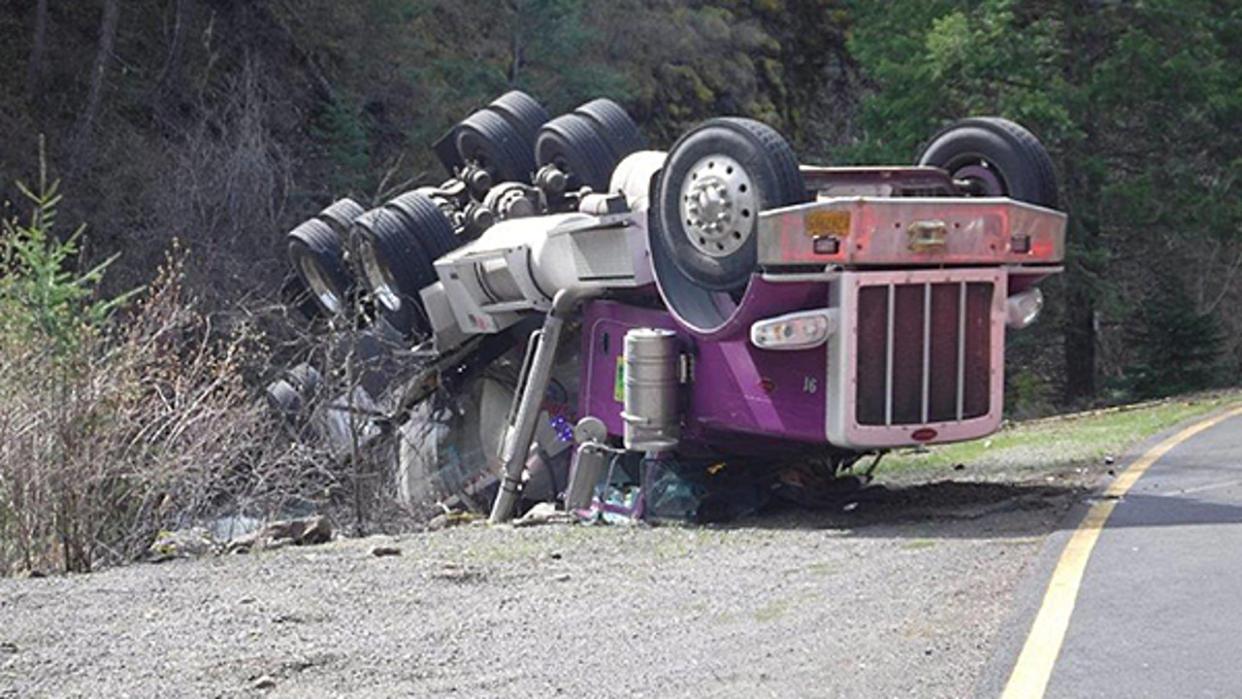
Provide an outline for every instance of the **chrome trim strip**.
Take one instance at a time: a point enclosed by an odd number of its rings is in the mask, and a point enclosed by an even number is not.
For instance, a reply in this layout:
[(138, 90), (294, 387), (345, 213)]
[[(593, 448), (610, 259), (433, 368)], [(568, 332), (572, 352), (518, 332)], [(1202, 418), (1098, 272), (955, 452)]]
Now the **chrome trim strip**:
[(965, 348), (967, 320), (967, 290), (968, 282), (959, 282), (959, 313), (957, 379), (956, 412), (956, 418), (959, 422), (963, 420), (964, 410), (965, 362), (966, 352)]
[(930, 378), (930, 355), (932, 292), (932, 286), (929, 282), (924, 284), (924, 311), (922, 389), (922, 405), (921, 422), (926, 424), (929, 420)]
[(895, 296), (896, 284), (891, 282), (888, 287), (886, 346), (885, 411), (885, 426), (892, 426), (894, 357), (895, 333)]

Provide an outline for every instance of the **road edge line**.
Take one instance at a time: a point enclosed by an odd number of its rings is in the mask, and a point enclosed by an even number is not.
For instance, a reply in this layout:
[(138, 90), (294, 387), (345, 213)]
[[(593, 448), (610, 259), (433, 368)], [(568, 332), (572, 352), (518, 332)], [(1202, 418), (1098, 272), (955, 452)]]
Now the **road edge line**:
[(1055, 566), (1039, 609), (1001, 695), (1002, 699), (1041, 699), (1044, 695), (1067, 631), (1087, 563), (1103, 528), (1116, 506), (1118, 499), (1125, 495), (1150, 467), (1175, 447), (1196, 435), (1230, 418), (1242, 415), (1242, 406), (1236, 406), (1193, 424), (1155, 445), (1128, 466), (1103, 492), (1104, 499), (1092, 505), (1066, 544)]

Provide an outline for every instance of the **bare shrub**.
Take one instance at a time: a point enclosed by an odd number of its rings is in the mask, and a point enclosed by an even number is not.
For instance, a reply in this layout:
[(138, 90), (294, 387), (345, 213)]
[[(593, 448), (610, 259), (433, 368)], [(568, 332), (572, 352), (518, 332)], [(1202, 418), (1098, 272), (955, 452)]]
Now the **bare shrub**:
[[(146, 192), (143, 209), (150, 213), (139, 234), (148, 240), (138, 249), (165, 250), (171, 237), (179, 238), (195, 256), (190, 285), (217, 299), (241, 300), (262, 289), (265, 275), (255, 275), (268, 263), (283, 259), (286, 203), (293, 185), (294, 161), (274, 136), (272, 120), (274, 96), (257, 59), (247, 58), (236, 75), (230, 78), (217, 99), (205, 99), (199, 106), (198, 117), (185, 127), (177, 128), (152, 167), (157, 170), (160, 185)], [(268, 291), (273, 290), (279, 275), (267, 280)]]
[(252, 400), (240, 372), (255, 339), (243, 330), (216, 332), (208, 318), (198, 313), (182, 287), (183, 266), (174, 254), (140, 300), (124, 309), (128, 296), (103, 302), (91, 296), (105, 268), (79, 274), (67, 271), (76, 253), (77, 234), (61, 243), (51, 233), (58, 196), (45, 182), (30, 196), (35, 210), (28, 223), (5, 222), (0, 299), (0, 575), (20, 570), (88, 571), (102, 564), (128, 560), (144, 549), (158, 530), (208, 513), (223, 502), (258, 501), (268, 493), (284, 492), (299, 475), (296, 456), (279, 442), (272, 444), (266, 411)]

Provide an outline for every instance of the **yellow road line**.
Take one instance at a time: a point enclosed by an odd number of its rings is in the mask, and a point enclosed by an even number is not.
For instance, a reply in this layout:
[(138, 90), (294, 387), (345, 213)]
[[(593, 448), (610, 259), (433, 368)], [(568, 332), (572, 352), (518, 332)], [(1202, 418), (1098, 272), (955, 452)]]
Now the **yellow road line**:
[(1118, 498), (1125, 495), (1146, 471), (1173, 448), (1197, 434), (1214, 426), (1225, 420), (1242, 414), (1241, 406), (1194, 424), (1163, 441), (1145, 453), (1117, 477), (1104, 492), (1106, 498), (1092, 506), (1066, 545), (1054, 570), (1038, 613), (1002, 695), (1002, 699), (1038, 699), (1043, 697), (1068, 627), (1087, 562), (1105, 524), (1115, 508)]

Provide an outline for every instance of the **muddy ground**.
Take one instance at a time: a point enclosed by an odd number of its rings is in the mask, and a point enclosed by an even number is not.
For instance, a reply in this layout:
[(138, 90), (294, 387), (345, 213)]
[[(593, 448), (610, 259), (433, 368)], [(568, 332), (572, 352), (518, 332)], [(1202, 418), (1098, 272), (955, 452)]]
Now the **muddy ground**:
[[(81, 696), (502, 696), (968, 696), (988, 659), (992, 641), (1008, 617), (1012, 597), (1044, 541), (1099, 473), (1071, 471), (1005, 484), (1003, 475), (945, 471), (907, 473), (870, 497), (851, 498), (822, 511), (786, 509), (726, 526), (694, 528), (549, 525), (498, 529), (475, 525), (392, 538), (337, 541), (326, 545), (158, 564), (139, 564), (84, 576), (0, 581), (0, 697)], [(403, 555), (380, 558), (370, 555), (376, 544), (395, 544)]]

